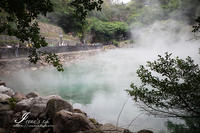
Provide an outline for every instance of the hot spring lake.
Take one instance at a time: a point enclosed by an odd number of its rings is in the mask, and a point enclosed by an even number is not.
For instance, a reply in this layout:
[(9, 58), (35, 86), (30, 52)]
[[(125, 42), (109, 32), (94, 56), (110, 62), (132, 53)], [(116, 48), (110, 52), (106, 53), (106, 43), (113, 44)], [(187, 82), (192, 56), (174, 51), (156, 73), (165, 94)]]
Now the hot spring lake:
[[(148, 49), (134, 48), (129, 49), (120, 49), (112, 50), (95, 55), (84, 60), (70, 65), (66, 67), (64, 72), (57, 72), (54, 68), (47, 69), (34, 71), (30, 70), (22, 70), (18, 72), (14, 73), (8, 77), (1, 77), (6, 82), (8, 86), (22, 92), (27, 93), (34, 90), (38, 92), (43, 95), (57, 94), (61, 96), (65, 99), (73, 104), (74, 108), (79, 108), (83, 110), (91, 117), (96, 119), (100, 122), (105, 123), (111, 123), (116, 124), (118, 116), (125, 102), (126, 104), (120, 117), (118, 125), (124, 127), (128, 127), (133, 119), (135, 120), (129, 128), (133, 131), (136, 131), (142, 129), (148, 129), (158, 131), (165, 128), (163, 119), (145, 115), (140, 110), (137, 105), (135, 105), (131, 98), (125, 90), (130, 89), (129, 85), (133, 82), (139, 84), (139, 80), (136, 74), (136, 70), (137, 70), (140, 64), (145, 64), (145, 61), (150, 60), (157, 57), (157, 53), (153, 52), (154, 51)], [(178, 54), (181, 56), (182, 51)]]
[[(161, 30), (156, 30), (157, 34), (151, 27), (152, 33), (151, 31), (143, 38), (137, 40), (137, 45), (133, 45), (133, 48), (124, 48), (109, 50), (101, 52), (94, 56), (87, 57), (87, 58), (78, 62), (66, 66), (64, 72), (58, 72), (53, 68), (46, 68), (42, 70), (38, 70), (34, 71), (30, 70), (21, 70), (8, 76), (0, 76), (1, 79), (6, 82), (7, 86), (21, 92), (27, 93), (33, 91), (33, 90), (38, 92), (42, 95), (59, 95), (73, 104), (74, 108), (79, 108), (86, 112), (89, 117), (97, 119), (101, 123), (111, 123), (116, 125), (119, 114), (125, 102), (126, 103), (119, 120), (118, 126), (127, 128), (128, 126), (130, 130), (135, 131), (142, 129), (148, 129), (157, 132), (166, 128), (164, 122), (167, 118), (163, 119), (144, 114), (133, 101), (131, 97), (127, 94), (126, 89), (130, 89), (130, 84), (134, 83), (138, 86), (141, 82), (137, 76), (136, 72), (140, 65), (145, 65), (147, 61), (152, 61), (157, 59), (158, 54), (162, 55), (166, 52), (173, 53), (173, 57), (179, 56), (179, 57), (184, 59), (188, 56), (191, 56), (198, 65), (200, 61), (199, 54), (199, 41), (187, 41), (188, 33), (180, 31), (181, 35), (171, 32), (167, 30), (165, 32), (161, 32)], [(130, 126), (131, 120), (132, 124)]]

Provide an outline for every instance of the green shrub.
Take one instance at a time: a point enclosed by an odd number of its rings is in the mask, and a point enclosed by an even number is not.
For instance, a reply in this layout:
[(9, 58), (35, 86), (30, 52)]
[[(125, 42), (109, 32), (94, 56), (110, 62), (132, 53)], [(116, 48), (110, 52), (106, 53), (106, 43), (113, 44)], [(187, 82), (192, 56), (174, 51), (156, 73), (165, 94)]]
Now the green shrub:
[(17, 99), (12, 97), (13, 98), (9, 98), (8, 104), (9, 103), (11, 109), (14, 109), (16, 107)]
[(123, 40), (127, 38), (129, 33), (128, 29), (128, 25), (126, 23), (122, 22), (114, 21), (116, 22), (106, 22), (99, 20), (95, 18), (93, 18), (88, 20), (89, 26), (87, 30), (91, 33), (93, 37), (92, 40), (94, 42), (104, 42), (108, 43), (113, 41), (111, 40), (116, 40), (118, 41)]
[(114, 46), (119, 47), (119, 42), (115, 40), (112, 41), (112, 42)]

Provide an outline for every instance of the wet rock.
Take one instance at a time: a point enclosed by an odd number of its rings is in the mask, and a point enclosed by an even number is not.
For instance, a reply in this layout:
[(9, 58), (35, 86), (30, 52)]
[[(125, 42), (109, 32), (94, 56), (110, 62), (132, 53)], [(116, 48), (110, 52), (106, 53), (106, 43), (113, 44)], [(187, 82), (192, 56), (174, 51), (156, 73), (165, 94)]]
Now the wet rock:
[(73, 112), (73, 108), (71, 104), (64, 100), (59, 98), (52, 98), (54, 99), (50, 99), (47, 104), (46, 111), (45, 110), (46, 114), (47, 115), (52, 118), (54, 118), (55, 113), (59, 111), (64, 109), (65, 110), (70, 111), (68, 112)]
[(11, 97), (6, 94), (4, 94), (0, 93), (0, 103), (3, 103), (8, 102)]
[(16, 112), (13, 116), (16, 118), (20, 118), (21, 116), (24, 112), (23, 113), (21, 112)]
[(136, 133), (154, 133), (150, 130), (143, 129), (145, 130), (141, 130)]
[(19, 92), (16, 92), (13, 97), (14, 98), (18, 101), (20, 101), (27, 98), (26, 97), (24, 94), (23, 94)]
[(0, 128), (0, 133), (7, 133), (6, 129), (2, 128)]
[(48, 101), (55, 98), (61, 98), (60, 96), (52, 95), (48, 96), (41, 96), (33, 98), (25, 99), (17, 103), (16, 106), (15, 111), (17, 111), (18, 112), (23, 110), (30, 111), (31, 113), (30, 115), (36, 116), (35, 117), (39, 115), (43, 112), (44, 112)]
[(13, 113), (14, 112), (10, 110), (8, 111), (1, 111), (0, 114), (0, 127), (4, 127), (2, 128), (7, 127), (8, 127), (10, 122), (11, 122), (12, 117)]
[(14, 91), (11, 89), (4, 86), (0, 86), (0, 93), (3, 94), (7, 94), (9, 96), (13, 96), (14, 95)]
[(31, 131), (30, 133), (53, 133), (52, 128), (45, 128), (37, 127), (32, 130)]
[(87, 115), (88, 114), (84, 112), (79, 109), (74, 109), (73, 112), (76, 113), (80, 113), (85, 115), (86, 117)]
[(48, 95), (50, 96), (46, 96), (44, 97), (48, 100), (47, 101), (51, 99), (57, 99), (55, 98), (62, 99), (60, 96), (56, 95)]
[(54, 127), (54, 132), (57, 133), (75, 133), (79, 131), (84, 131), (92, 129), (96, 128), (95, 127), (95, 126), (91, 124), (87, 117), (85, 115), (77, 113), (73, 113), (66, 110), (62, 110), (56, 113), (53, 121)]
[(4, 104), (0, 103), (0, 112), (5, 111), (11, 110), (11, 108), (9, 104)]
[(6, 83), (2, 81), (0, 81), (0, 86), (6, 86)]
[(46, 111), (48, 101), (52, 99), (61, 99), (61, 97), (56, 95), (48, 95), (50, 96), (40, 97), (36, 97), (33, 99), (33, 103), (31, 109), (30, 108), (31, 115), (36, 116), (38, 116), (43, 113), (43, 115), (45, 111), (46, 113), (45, 109)]
[(131, 132), (127, 129), (115, 127), (115, 126), (109, 123), (105, 124), (104, 125), (100, 127), (100, 130), (104, 132), (105, 133), (133, 133)]
[(31, 131), (30, 133), (41, 133), (41, 128), (35, 128), (32, 130)]
[(37, 117), (44, 112), (46, 107), (46, 103), (35, 103), (37, 104), (33, 104), (30, 109), (31, 114), (30, 115), (34, 117)]
[(90, 122), (95, 125), (96, 128), (99, 128), (103, 125), (101, 124), (93, 118), (89, 118)]
[(33, 98), (28, 98), (30, 99), (26, 99), (22, 100), (16, 104), (15, 111), (18, 112), (22, 111), (23, 110), (30, 110), (31, 105), (32, 107), (33, 102)]
[(28, 98), (32, 98), (39, 97), (39, 93), (35, 92), (31, 92), (27, 94), (26, 97)]

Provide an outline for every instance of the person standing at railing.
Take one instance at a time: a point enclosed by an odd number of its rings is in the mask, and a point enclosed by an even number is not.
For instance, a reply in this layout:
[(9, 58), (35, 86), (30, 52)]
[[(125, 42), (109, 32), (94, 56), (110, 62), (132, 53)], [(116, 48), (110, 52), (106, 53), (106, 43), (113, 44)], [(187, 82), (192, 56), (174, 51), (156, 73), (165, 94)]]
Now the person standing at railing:
[(15, 46), (15, 56), (18, 57), (19, 57), (19, 42), (17, 42), (17, 44)]

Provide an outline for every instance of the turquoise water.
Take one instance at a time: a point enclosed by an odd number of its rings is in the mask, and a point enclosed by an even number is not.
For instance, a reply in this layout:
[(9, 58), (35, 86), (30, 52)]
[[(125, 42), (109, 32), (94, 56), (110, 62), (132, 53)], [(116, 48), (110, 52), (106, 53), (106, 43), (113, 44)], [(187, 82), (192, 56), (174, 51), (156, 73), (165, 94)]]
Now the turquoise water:
[(190, 56), (198, 63), (200, 62), (199, 53), (199, 41), (187, 41), (192, 36), (188, 36), (192, 32), (181, 31), (178, 33), (173, 32), (175, 24), (171, 24), (172, 29), (168, 28), (166, 30), (166, 25), (162, 26), (160, 23), (152, 25), (154, 26), (147, 32), (141, 31), (146, 34), (137, 40), (137, 45), (133, 46), (133, 48), (109, 50), (109, 51), (98, 54), (70, 65), (65, 65), (65, 71), (62, 73), (57, 72), (54, 68), (49, 67), (42, 70), (38, 70), (34, 71), (30, 70), (21, 70), (7, 77), (0, 77), (2, 80), (6, 81), (8, 86), (17, 90), (27, 93), (34, 90), (39, 92), (40, 94), (45, 95), (56, 94), (71, 102), (75, 108), (79, 108), (85, 111), (89, 116), (94, 118), (103, 123), (111, 123), (115, 125), (120, 111), (125, 102), (125, 106), (120, 116), (118, 127), (119, 126), (127, 128), (132, 120), (134, 120), (129, 129), (136, 131), (140, 129), (149, 129), (154, 131), (155, 133), (167, 128), (163, 125), (166, 119), (157, 118), (153, 116), (149, 116), (142, 112), (139, 107), (135, 104), (130, 96), (126, 93), (125, 89), (129, 89), (129, 85), (133, 82), (137, 85), (139, 85), (140, 81), (135, 73), (141, 64), (146, 64), (146, 61), (152, 61), (156, 59), (158, 54), (162, 55), (166, 52), (173, 53), (173, 57), (179, 56), (180, 58), (184, 58)]
[[(133, 48), (129, 49), (125, 49), (111, 50), (107, 52), (104, 52), (76, 63), (66, 66), (63, 73), (58, 72), (53, 68), (46, 68), (42, 70), (38, 70), (34, 71), (30, 70), (22, 70), (13, 74), (9, 77), (3, 77), (3, 80), (7, 82), (8, 86), (17, 90), (27, 93), (34, 90), (39, 92), (40, 94), (45, 95), (56, 94), (61, 96), (65, 99), (73, 104), (74, 108), (79, 108), (87, 112), (89, 116), (95, 118), (99, 121), (103, 123), (111, 123), (116, 124), (119, 113), (121, 110), (124, 103), (126, 103), (125, 107), (122, 112), (118, 125), (123, 127), (127, 127), (133, 119), (136, 119), (130, 127), (131, 131), (136, 131), (140, 129), (148, 129), (158, 131), (165, 128), (164, 123), (165, 119), (162, 119), (151, 116), (145, 115), (132, 100), (132, 98), (126, 93), (125, 89), (129, 89), (129, 85), (133, 82), (139, 85), (140, 82), (136, 74), (136, 71), (140, 64), (145, 64), (146, 61), (155, 59), (158, 51), (157, 50), (154, 54), (152, 50), (139, 48)], [(182, 51), (181, 53), (176, 53), (181, 56)]]
[[(18, 72), (14, 73), (9, 77), (4, 77), (4, 80), (7, 81), (8, 86), (17, 90), (27, 93), (34, 90), (39, 92), (40, 94), (45, 95), (55, 94), (59, 95), (73, 104), (74, 108), (79, 108), (87, 112), (89, 116), (95, 118), (99, 121), (103, 123), (111, 123), (116, 124), (118, 115), (124, 103), (126, 103), (125, 107), (119, 121), (119, 126), (127, 127), (132, 120), (136, 117), (141, 114), (138, 108), (134, 104), (132, 100), (128, 95), (125, 90), (129, 88), (129, 86), (133, 80), (137, 78), (136, 74), (136, 70), (141, 62), (138, 58), (138, 56), (131, 54), (133, 49), (122, 49), (120, 50), (110, 50), (110, 51), (101, 53), (95, 56), (89, 57), (86, 59), (76, 63), (66, 66), (63, 73), (58, 72), (53, 68), (46, 68), (42, 70), (38, 70), (34, 71), (30, 70), (22, 70)], [(150, 117), (146, 117), (141, 116), (141, 118), (134, 122), (134, 126), (130, 126), (130, 129), (135, 131), (144, 128), (149, 129), (153, 129), (156, 123), (151, 124), (141, 125), (140, 123), (144, 121), (147, 123), (153, 119)], [(142, 54), (137, 52), (134, 54)], [(138, 82), (136, 79), (134, 82)]]

